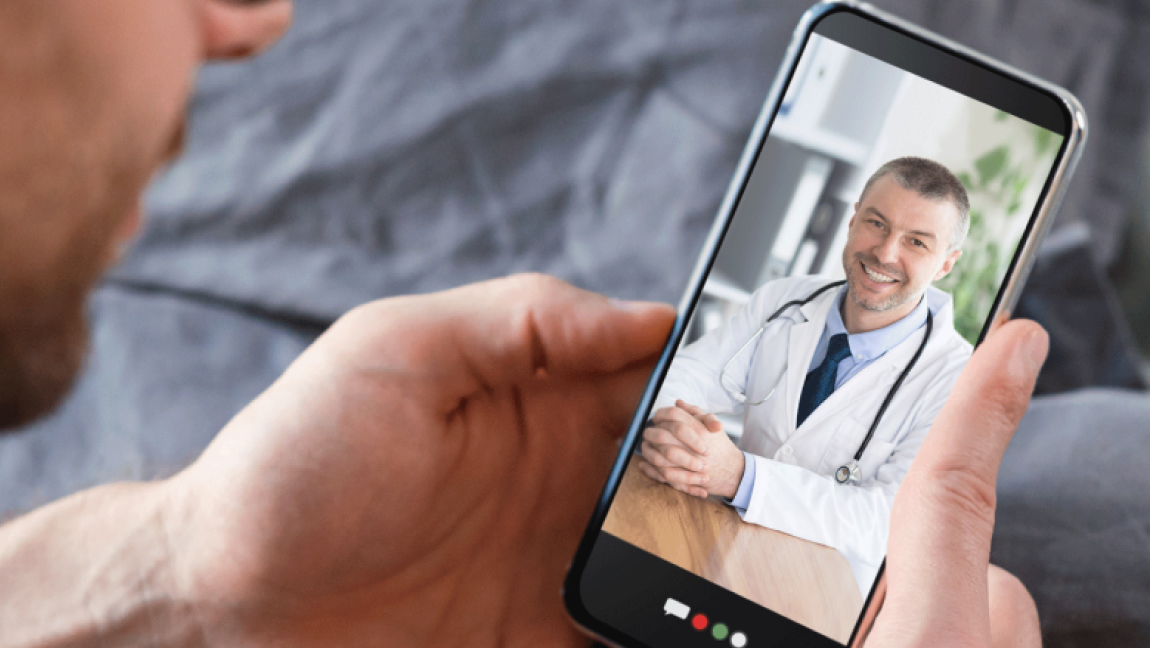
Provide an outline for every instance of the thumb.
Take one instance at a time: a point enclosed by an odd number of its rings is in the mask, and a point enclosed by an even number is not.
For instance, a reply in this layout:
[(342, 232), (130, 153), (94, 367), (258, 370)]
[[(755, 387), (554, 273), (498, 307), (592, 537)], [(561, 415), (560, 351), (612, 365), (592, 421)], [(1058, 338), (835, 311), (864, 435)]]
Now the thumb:
[(616, 302), (543, 275), (521, 275), (467, 286), (435, 294), (388, 299), (363, 306), (343, 317), (325, 336), (346, 361), (379, 375), (398, 376), (434, 383), (434, 389), (422, 390), (417, 396), (439, 410), (450, 411), (470, 395), (522, 385), (538, 380), (603, 377), (653, 363), (662, 349), (676, 313), (663, 304)]
[(695, 405), (694, 405), (680, 399), (676, 401), (676, 405), (701, 422), (710, 433), (719, 433), (724, 431), (723, 425), (714, 414), (710, 413)]
[(1024, 413), (1048, 349), (1048, 336), (1038, 324), (1022, 320), (1005, 324), (990, 335), (970, 358), (901, 485), (892, 509), (886, 573), (887, 598), (868, 644), (887, 645), (909, 641), (909, 645), (945, 645), (952, 640), (967, 645), (988, 645), (990, 639), (987, 574), (994, 517), (997, 472), (1007, 445)]

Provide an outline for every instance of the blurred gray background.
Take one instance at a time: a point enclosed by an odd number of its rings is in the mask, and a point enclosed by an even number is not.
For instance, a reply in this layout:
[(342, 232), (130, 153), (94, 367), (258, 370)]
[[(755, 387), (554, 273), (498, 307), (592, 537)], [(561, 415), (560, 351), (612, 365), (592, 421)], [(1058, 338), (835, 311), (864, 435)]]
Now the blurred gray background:
[[(677, 301), (794, 26), (808, 2), (722, 0), (660, 1), (297, 0), (297, 21), (283, 42), (255, 61), (206, 67), (194, 101), (188, 152), (148, 195), (149, 222), (137, 245), (92, 299), (93, 337), (90, 361), (72, 397), (56, 415), (0, 440), (0, 520), (81, 488), (111, 480), (164, 477), (190, 462), (228, 419), (264, 388), (340, 313), (361, 302), (394, 294), (430, 291), (518, 271), (543, 271), (615, 297)], [(1150, 401), (1144, 393), (1150, 340), (1150, 148), (1150, 2), (1067, 0), (890, 0), (876, 5), (1071, 89), (1086, 107), (1093, 132), (1078, 172), (1019, 309), (1047, 326), (1055, 340), (1040, 391), (1004, 463), (993, 559), (1023, 578), (1038, 602), (1048, 646), (1143, 645), (1150, 643), (1150, 451), (1146, 438)]]

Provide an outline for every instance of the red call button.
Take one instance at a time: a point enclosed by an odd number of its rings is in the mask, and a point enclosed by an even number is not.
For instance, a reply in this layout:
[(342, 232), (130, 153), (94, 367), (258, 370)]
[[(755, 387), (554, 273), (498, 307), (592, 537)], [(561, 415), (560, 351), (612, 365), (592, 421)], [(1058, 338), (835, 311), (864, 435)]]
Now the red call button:
[(703, 631), (708, 625), (708, 620), (706, 616), (702, 614), (697, 614), (692, 617), (691, 623), (696, 630)]

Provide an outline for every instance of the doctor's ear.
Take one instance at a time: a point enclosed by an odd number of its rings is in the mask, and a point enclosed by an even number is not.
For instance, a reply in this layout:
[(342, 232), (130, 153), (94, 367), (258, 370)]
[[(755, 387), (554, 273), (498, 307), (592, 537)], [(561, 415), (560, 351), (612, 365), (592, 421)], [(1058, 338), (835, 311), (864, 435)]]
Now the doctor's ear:
[(937, 281), (948, 275), (953, 268), (956, 262), (962, 255), (962, 250), (956, 250), (949, 253), (947, 258), (938, 272), (931, 281)]

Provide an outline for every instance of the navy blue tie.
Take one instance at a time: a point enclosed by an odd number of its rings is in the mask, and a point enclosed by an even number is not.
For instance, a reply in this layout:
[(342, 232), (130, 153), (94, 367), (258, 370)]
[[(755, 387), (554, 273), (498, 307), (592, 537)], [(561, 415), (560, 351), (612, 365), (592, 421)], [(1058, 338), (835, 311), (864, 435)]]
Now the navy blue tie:
[(834, 391), (838, 367), (841, 361), (850, 355), (850, 351), (847, 334), (839, 333), (830, 337), (825, 357), (821, 364), (809, 373), (806, 378), (799, 402), (797, 425), (801, 426), (811, 413)]

